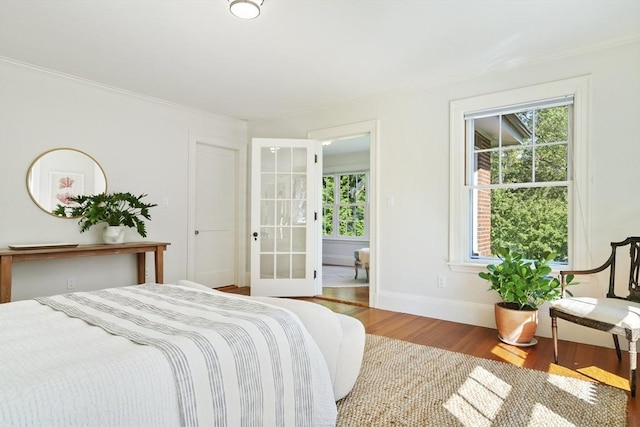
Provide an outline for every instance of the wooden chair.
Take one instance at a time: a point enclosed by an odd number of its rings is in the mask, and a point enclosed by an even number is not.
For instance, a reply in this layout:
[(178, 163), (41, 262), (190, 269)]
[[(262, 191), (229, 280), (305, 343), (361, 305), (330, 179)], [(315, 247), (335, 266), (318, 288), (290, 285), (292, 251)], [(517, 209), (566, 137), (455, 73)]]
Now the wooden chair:
[[(621, 353), (618, 335), (625, 336), (629, 344), (630, 382), (631, 396), (634, 397), (636, 392), (637, 342), (640, 335), (640, 287), (638, 282), (640, 266), (640, 237), (629, 237), (623, 241), (611, 243), (612, 251), (608, 260), (601, 266), (590, 270), (574, 271), (560, 271), (563, 298), (551, 302), (550, 313), (552, 324), (552, 334), (554, 345), (554, 361), (558, 364), (558, 350), (557, 319), (560, 318), (581, 325), (612, 333), (617, 356), (620, 362)], [(609, 287), (605, 298), (579, 297), (565, 298), (566, 275), (586, 275), (598, 273), (609, 269)], [(616, 262), (616, 256), (618, 248), (629, 245), (630, 267), (628, 288), (629, 294), (625, 297), (620, 297), (615, 294)]]

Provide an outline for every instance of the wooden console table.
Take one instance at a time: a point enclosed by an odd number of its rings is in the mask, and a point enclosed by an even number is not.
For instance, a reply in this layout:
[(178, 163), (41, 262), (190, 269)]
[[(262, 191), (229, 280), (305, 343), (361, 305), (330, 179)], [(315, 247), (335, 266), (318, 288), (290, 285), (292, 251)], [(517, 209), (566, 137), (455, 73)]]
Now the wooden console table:
[(85, 257), (108, 255), (137, 254), (137, 281), (139, 285), (145, 282), (146, 264), (146, 252), (155, 252), (155, 279), (157, 283), (163, 283), (163, 253), (170, 243), (158, 242), (133, 242), (121, 244), (107, 244), (81, 245), (74, 247), (41, 248), (29, 249), (0, 249), (0, 303), (11, 302), (12, 278), (12, 263), (17, 262)]

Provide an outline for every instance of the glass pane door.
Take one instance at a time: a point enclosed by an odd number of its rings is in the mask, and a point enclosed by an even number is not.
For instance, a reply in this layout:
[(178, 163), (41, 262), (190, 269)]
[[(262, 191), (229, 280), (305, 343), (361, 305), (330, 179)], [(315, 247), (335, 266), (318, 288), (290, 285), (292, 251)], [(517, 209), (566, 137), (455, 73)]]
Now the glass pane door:
[(253, 149), (254, 169), (252, 173), (252, 227), (254, 231), (252, 245), (252, 295), (276, 295), (280, 296), (311, 295), (315, 293), (314, 284), (316, 224), (313, 198), (313, 184), (315, 143), (307, 140), (291, 140), (255, 139)]

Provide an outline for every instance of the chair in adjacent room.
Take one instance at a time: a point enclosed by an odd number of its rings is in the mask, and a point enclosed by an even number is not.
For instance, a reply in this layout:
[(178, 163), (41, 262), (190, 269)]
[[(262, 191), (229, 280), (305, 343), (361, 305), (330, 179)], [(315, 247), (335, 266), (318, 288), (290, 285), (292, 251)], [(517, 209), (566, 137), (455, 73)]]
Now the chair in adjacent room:
[(354, 251), (354, 255), (355, 261), (354, 260), (355, 274), (355, 279), (358, 279), (358, 272), (359, 268), (364, 268), (366, 273), (366, 281), (369, 282), (369, 248), (361, 248), (360, 250)]
[[(607, 261), (599, 267), (590, 270), (560, 271), (563, 297), (551, 303), (550, 312), (552, 323), (552, 334), (554, 345), (554, 361), (558, 364), (558, 346), (557, 319), (561, 318), (570, 322), (599, 330), (612, 333), (618, 361), (622, 359), (618, 336), (623, 335), (629, 343), (629, 360), (630, 368), (629, 379), (632, 398), (636, 393), (637, 343), (640, 333), (640, 287), (638, 282), (640, 266), (640, 237), (629, 237), (623, 241), (611, 243), (611, 254)], [(609, 282), (608, 291), (605, 298), (581, 297), (565, 297), (566, 276), (573, 275), (589, 275), (605, 271), (609, 270)], [(629, 249), (630, 265), (628, 279), (628, 294), (625, 298), (616, 295), (616, 257), (618, 250), (622, 251), (627, 245)], [(623, 277), (619, 272), (619, 279)]]

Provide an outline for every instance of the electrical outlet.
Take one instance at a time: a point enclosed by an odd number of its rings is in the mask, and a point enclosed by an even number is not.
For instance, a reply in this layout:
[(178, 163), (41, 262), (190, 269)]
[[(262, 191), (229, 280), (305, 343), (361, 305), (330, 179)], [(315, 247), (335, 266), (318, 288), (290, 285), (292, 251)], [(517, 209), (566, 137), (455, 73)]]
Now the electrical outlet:
[(446, 286), (446, 277), (443, 275), (439, 275), (438, 277), (437, 284), (438, 288), (445, 288)]
[(150, 272), (149, 269), (146, 269), (145, 272), (145, 281), (149, 281), (148, 280), (150, 276)]
[(67, 289), (70, 290), (75, 289), (76, 285), (75, 278), (68, 278), (67, 281)]

